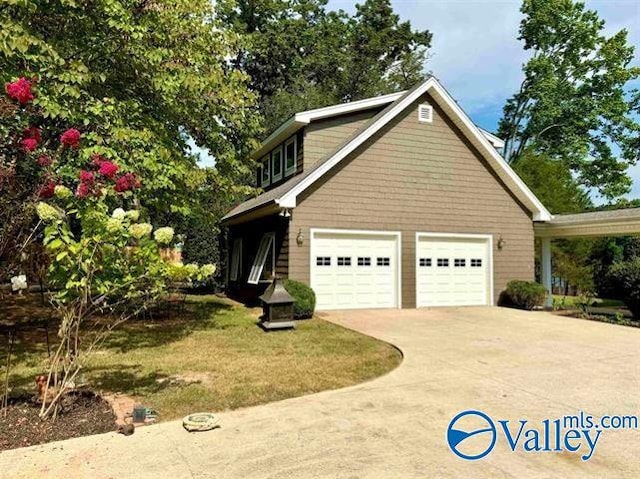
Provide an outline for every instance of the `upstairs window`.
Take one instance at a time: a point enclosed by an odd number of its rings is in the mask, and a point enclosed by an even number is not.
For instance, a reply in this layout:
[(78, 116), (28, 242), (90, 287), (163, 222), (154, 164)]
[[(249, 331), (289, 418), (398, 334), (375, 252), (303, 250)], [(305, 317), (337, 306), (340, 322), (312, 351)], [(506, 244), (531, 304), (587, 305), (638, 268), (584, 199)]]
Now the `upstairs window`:
[(281, 179), (283, 175), (283, 148), (279, 147), (272, 152), (271, 156), (272, 164), (271, 168), (272, 176), (272, 181), (275, 182)]
[(418, 111), (418, 118), (419, 122), (424, 123), (433, 123), (433, 106), (426, 104), (420, 104)]
[(270, 176), (270, 166), (269, 155), (263, 158), (260, 168), (261, 184), (262, 188), (263, 187), (269, 186), (271, 177)]
[(296, 136), (294, 136), (285, 142), (284, 148), (285, 164), (285, 175), (289, 176), (295, 172), (297, 167), (297, 145)]
[(269, 280), (275, 270), (275, 235), (273, 232), (264, 234), (259, 245), (249, 276), (248, 281), (249, 284), (257, 284), (261, 280)]

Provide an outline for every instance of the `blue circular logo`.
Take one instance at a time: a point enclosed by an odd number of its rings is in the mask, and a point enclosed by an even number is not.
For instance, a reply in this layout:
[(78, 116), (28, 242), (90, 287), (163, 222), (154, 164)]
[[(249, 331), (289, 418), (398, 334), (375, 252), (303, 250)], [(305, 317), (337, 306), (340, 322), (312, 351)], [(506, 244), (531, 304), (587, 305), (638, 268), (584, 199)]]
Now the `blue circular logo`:
[(491, 452), (495, 445), (497, 437), (497, 433), (495, 425), (490, 417), (482, 412), (474, 410), (468, 410), (460, 413), (451, 420), (447, 429), (447, 441), (450, 448), (454, 454), (461, 458), (468, 460), (475, 460), (483, 458)]

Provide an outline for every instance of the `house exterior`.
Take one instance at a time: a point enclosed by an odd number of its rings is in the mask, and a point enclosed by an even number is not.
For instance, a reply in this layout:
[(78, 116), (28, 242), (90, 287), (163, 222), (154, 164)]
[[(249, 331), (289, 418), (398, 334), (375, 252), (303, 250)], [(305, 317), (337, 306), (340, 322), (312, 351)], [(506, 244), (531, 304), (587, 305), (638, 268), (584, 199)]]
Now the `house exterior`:
[(316, 291), (318, 309), (393, 308), (475, 305), (494, 305), (507, 282), (514, 279), (530, 280), (534, 279), (534, 222), (550, 221), (551, 215), (502, 158), (498, 150), (504, 145), (500, 139), (476, 127), (437, 80), (432, 77), (408, 91), (296, 114), (270, 135), (253, 155), (259, 165), (255, 178), (264, 192), (235, 207), (222, 219), (229, 229), (228, 292), (232, 295), (248, 300), (262, 292), (274, 274), (308, 283)]

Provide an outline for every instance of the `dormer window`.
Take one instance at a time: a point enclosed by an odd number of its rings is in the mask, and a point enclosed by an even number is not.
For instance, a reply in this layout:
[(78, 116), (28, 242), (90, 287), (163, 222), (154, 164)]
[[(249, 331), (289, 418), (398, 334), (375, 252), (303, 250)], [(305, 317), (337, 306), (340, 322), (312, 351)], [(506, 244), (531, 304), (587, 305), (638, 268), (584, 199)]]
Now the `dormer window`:
[(273, 151), (271, 156), (272, 170), (271, 168), (272, 176), (272, 181), (275, 182), (281, 179), (283, 174), (283, 149), (284, 148), (280, 147)]
[(285, 156), (285, 175), (289, 176), (295, 172), (297, 167), (297, 147), (296, 136), (294, 136), (286, 142), (284, 146)]
[(270, 182), (271, 177), (270, 176), (270, 170), (271, 172), (270, 165), (269, 156), (267, 156), (262, 159), (260, 170), (261, 184), (262, 187), (268, 186)]
[(419, 122), (426, 123), (433, 123), (433, 106), (426, 104), (420, 104), (418, 111), (418, 118)]

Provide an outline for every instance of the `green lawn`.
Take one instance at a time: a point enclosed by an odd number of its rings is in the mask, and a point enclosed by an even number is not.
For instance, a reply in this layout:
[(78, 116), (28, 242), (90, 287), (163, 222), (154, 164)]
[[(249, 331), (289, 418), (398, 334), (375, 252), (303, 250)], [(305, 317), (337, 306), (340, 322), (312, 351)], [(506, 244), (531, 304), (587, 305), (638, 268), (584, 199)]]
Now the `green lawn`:
[[(95, 353), (85, 370), (84, 380), (97, 389), (107, 392), (120, 392), (134, 397), (143, 404), (157, 410), (161, 420), (174, 419), (195, 411), (218, 411), (254, 405), (324, 390), (338, 388), (365, 381), (388, 372), (400, 363), (401, 357), (395, 348), (387, 344), (316, 318), (298, 323), (295, 330), (264, 333), (256, 324), (256, 312), (212, 296), (190, 298), (187, 311), (179, 318), (129, 322), (111, 336), (103, 349)], [(43, 372), (46, 357), (44, 345), (23, 340), (18, 348), (18, 362), (12, 371), (11, 384), (31, 390), (34, 376)]]
[[(577, 308), (577, 303), (580, 298), (579, 296), (573, 296), (553, 295), (554, 303), (561, 305), (566, 309)], [(594, 298), (594, 307), (615, 308), (624, 308), (625, 306), (623, 302), (619, 300), (612, 299), (608, 299)]]

